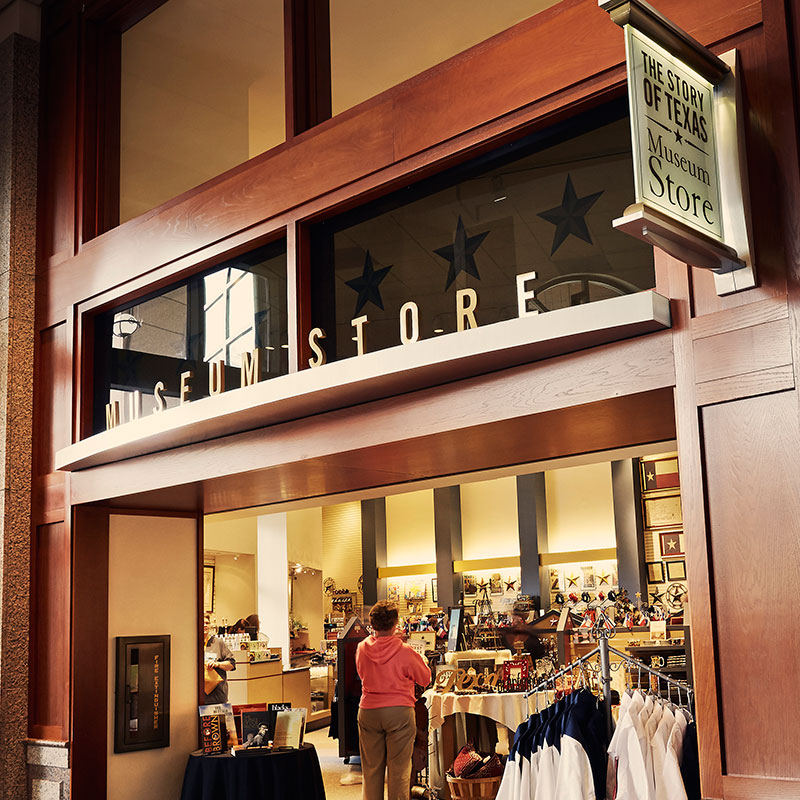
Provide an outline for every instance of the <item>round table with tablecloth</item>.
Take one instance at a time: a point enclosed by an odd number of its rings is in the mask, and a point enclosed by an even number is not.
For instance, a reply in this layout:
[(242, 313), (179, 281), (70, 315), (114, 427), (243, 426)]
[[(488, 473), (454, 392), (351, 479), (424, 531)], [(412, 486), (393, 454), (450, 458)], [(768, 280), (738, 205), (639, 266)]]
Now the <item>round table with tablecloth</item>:
[(184, 777), (181, 800), (276, 800), (295, 798), (306, 800), (326, 800), (320, 766), (316, 751), (312, 745), (304, 744), (298, 749), (274, 750), (256, 756), (206, 755), (199, 751), (192, 753), (189, 757)]

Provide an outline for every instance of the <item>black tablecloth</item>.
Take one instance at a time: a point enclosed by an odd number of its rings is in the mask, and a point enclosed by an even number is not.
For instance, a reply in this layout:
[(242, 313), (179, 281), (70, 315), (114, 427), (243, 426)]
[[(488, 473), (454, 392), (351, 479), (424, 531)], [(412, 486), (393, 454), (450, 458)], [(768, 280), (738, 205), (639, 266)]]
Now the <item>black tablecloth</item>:
[(277, 751), (262, 755), (249, 757), (234, 757), (229, 755), (207, 756), (195, 752), (189, 757), (184, 777), (181, 800), (267, 800), (325, 800), (323, 781), (316, 751), (312, 745), (305, 744), (298, 750)]

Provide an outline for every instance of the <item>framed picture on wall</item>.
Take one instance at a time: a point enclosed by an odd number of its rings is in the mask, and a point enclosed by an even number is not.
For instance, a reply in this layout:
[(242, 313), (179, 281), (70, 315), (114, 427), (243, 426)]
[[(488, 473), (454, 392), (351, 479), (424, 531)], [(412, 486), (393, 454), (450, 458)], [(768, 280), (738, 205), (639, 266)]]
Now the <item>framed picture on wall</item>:
[(660, 536), (660, 545), (662, 558), (667, 558), (684, 555), (684, 549), (682, 539), (682, 531), (661, 532)]
[(664, 582), (664, 565), (660, 560), (655, 562), (647, 562), (647, 574), (649, 583), (660, 583)]
[(645, 524), (646, 528), (659, 528), (680, 526), (682, 522), (681, 500), (680, 493), (666, 496), (645, 498), (643, 502), (644, 508)]
[(503, 586), (502, 579), (500, 573), (493, 573), (490, 578), (490, 595), (503, 595)]
[(672, 581), (686, 580), (686, 575), (685, 560), (671, 560), (666, 563), (667, 580)]
[(468, 574), (463, 574), (463, 591), (465, 596), (476, 595), (477, 591), (477, 582), (474, 575)]
[(431, 599), (434, 604), (438, 603), (438, 583), (437, 578), (431, 578)]
[(215, 569), (215, 565), (204, 565), (204, 612), (209, 613), (213, 613), (214, 609), (214, 593)]

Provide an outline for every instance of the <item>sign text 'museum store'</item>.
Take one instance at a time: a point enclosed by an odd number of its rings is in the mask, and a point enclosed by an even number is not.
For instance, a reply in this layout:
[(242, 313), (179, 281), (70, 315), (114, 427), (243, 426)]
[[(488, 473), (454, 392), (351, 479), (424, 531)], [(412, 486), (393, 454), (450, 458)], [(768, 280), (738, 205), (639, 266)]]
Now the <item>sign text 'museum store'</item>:
[[(463, 289), (456, 292), (455, 297), (457, 331), (478, 328), (476, 313), (478, 305), (478, 293), (473, 289)], [(402, 306), (399, 313), (399, 337), (402, 345), (412, 344), (420, 339), (419, 309), (416, 303), (409, 301)], [(241, 354), (240, 376), (240, 389), (260, 382), (262, 349), (256, 348)], [(528, 309), (528, 301), (534, 298), (535, 291), (527, 288), (527, 282), (536, 278), (538, 274), (534, 271), (516, 275), (518, 310), (518, 317), (537, 315), (539, 310)], [(327, 335), (321, 328), (315, 327), (308, 333), (308, 343), (313, 355), (308, 361), (308, 365), (313, 368), (325, 365), (327, 358), (323, 343)], [(219, 395), (225, 391), (225, 359), (218, 359), (208, 363), (209, 374), (208, 378), (209, 396)], [(366, 314), (351, 320), (359, 357), (366, 353), (365, 328), (369, 320)], [(186, 370), (180, 374), (179, 398), (181, 406), (192, 400), (194, 374), (192, 370)], [(111, 429), (123, 424), (120, 401), (115, 400), (106, 404), (106, 428)], [(129, 394), (127, 422), (141, 417), (142, 397), (140, 390)], [(154, 414), (166, 409), (166, 387), (163, 381), (158, 381), (153, 388)]]

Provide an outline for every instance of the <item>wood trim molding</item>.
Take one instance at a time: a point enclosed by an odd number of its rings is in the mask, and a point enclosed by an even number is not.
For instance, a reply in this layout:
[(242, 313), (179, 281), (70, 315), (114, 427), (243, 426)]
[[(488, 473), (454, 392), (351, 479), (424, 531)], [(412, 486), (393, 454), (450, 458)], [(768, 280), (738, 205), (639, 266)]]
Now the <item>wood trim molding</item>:
[(307, 369), (153, 414), (92, 436), (57, 453), (56, 469), (75, 470), (189, 444), (373, 400), (502, 369), (669, 327), (669, 301), (650, 290), (584, 305), (506, 321), (330, 363), (316, 369)]
[(730, 775), (723, 775), (722, 780), (725, 800), (795, 800), (800, 794), (800, 780)]
[(408, 576), (436, 574), (436, 563), (419, 564), (390, 567), (378, 567), (378, 579)]
[(749, 372), (705, 382), (698, 384), (696, 388), (697, 403), (701, 406), (707, 406), (712, 404), (781, 391), (794, 388), (794, 370), (791, 364)]
[(540, 554), (540, 565), (545, 566), (582, 561), (589, 562), (597, 561), (612, 560), (617, 558), (617, 547), (576, 551), (544, 553)]
[(492, 569), (513, 568), (520, 568), (520, 555), (514, 556), (502, 556), (480, 559), (475, 559), (457, 560), (453, 562), (453, 572), (460, 573), (470, 571), (476, 571)]
[[(681, 497), (686, 545), (687, 584), (691, 587), (693, 608), (712, 610), (713, 600), (709, 559), (699, 413), (696, 391), (694, 353), (692, 338), (692, 296), (689, 267), (656, 248), (655, 257), (668, 269), (672, 304), (676, 375), (675, 404), (679, 462), (681, 470)], [(703, 798), (722, 798), (722, 765), (717, 671), (714, 643), (714, 620), (711, 612), (693, 616), (691, 642), (700, 756), (701, 785)]]

